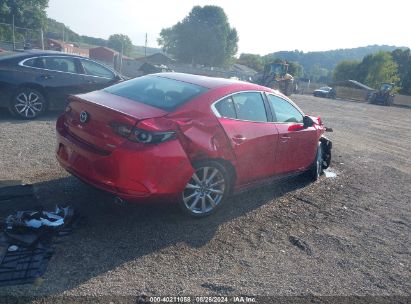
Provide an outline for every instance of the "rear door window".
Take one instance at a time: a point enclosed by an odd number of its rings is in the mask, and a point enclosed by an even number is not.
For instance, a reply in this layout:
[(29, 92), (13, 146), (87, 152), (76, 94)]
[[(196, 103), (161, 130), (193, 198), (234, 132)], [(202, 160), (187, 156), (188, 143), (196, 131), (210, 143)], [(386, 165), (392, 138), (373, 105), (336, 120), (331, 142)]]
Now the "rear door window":
[(250, 121), (261, 122), (266, 122), (268, 121), (266, 112), (264, 104), (264, 101), (260, 92), (246, 92), (242, 93), (239, 93), (232, 96), (236, 113), (237, 115), (237, 119)]
[(36, 68), (37, 67), (44, 68), (50, 70), (64, 72), (77, 73), (77, 69), (73, 58), (59, 57), (45, 57), (41, 58), (38, 58), (34, 63)]

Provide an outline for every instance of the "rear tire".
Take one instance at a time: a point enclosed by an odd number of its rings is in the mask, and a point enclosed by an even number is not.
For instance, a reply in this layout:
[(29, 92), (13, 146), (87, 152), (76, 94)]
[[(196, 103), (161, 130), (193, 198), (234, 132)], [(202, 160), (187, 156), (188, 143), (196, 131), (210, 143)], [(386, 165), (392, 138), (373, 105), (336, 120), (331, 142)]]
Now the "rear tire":
[(183, 211), (191, 216), (199, 218), (207, 216), (213, 213), (222, 205), (229, 195), (231, 188), (232, 182), (227, 170), (223, 165), (216, 161), (210, 160), (205, 160), (194, 164), (195, 171), (183, 191), (179, 205)]
[(369, 97), (369, 101), (371, 104), (375, 104), (376, 102), (376, 94), (375, 93), (371, 94), (371, 96)]
[(9, 111), (15, 116), (21, 119), (29, 120), (34, 119), (43, 114), (46, 110), (47, 103), (43, 95), (38, 91), (34, 89), (26, 87), (18, 89), (13, 96), (9, 107)]

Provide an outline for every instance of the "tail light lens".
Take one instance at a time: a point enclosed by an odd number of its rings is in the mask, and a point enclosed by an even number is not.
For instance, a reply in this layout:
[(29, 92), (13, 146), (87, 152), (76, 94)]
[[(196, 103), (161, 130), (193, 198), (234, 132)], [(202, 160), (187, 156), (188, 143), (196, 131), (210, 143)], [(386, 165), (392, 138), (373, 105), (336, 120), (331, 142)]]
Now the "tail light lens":
[(162, 132), (154, 131), (149, 131), (138, 128), (132, 126), (119, 123), (113, 121), (110, 125), (115, 133), (131, 141), (140, 143), (153, 144), (159, 143), (174, 139), (176, 138), (176, 133), (173, 131)]

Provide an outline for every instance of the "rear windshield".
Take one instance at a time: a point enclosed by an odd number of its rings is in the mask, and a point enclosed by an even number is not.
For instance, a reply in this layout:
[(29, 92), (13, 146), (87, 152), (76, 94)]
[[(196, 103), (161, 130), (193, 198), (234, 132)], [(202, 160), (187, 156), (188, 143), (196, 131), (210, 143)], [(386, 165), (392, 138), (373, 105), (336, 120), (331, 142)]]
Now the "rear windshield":
[(163, 77), (150, 75), (152, 76), (145, 76), (133, 79), (114, 85), (103, 90), (104, 91), (119, 96), (165, 110), (170, 111), (185, 103), (195, 97), (207, 91), (207, 88), (189, 83)]

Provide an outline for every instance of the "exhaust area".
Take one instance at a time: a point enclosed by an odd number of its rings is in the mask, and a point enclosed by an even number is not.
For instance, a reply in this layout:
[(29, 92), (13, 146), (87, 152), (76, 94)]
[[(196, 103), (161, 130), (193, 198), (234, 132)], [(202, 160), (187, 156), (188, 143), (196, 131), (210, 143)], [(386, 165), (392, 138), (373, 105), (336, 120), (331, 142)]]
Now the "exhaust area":
[(115, 196), (113, 200), (114, 204), (118, 205), (119, 206), (123, 207), (127, 206), (128, 202), (127, 204), (127, 201), (126, 201), (121, 198), (117, 196)]

